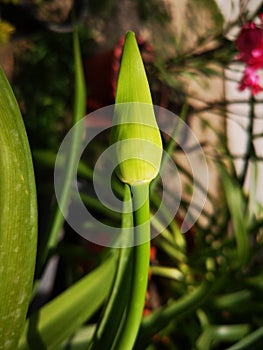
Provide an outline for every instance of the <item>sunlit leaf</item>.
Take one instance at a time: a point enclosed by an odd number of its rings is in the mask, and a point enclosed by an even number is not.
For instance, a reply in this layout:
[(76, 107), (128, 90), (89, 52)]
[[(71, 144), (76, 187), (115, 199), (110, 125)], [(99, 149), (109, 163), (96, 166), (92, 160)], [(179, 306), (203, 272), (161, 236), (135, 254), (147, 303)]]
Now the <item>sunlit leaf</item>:
[(37, 236), (37, 212), (35, 183), (30, 150), (23, 122), (17, 103), (10, 86), (2, 71), (0, 70), (0, 184), (0, 304), (0, 349), (15, 349), (23, 327), (31, 294), (35, 263)]

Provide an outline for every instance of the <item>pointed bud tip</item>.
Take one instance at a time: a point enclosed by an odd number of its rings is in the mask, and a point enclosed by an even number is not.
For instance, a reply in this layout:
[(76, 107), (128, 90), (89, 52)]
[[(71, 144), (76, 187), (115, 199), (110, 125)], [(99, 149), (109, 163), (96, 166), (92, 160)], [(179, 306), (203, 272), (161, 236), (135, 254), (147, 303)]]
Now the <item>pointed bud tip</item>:
[(115, 150), (118, 163), (116, 172), (121, 181), (131, 184), (138, 182), (149, 182), (157, 176), (160, 166), (162, 155), (162, 142), (160, 132), (155, 117), (149, 85), (141, 55), (139, 49), (134, 32), (128, 31), (126, 35), (123, 51), (117, 87), (113, 125), (111, 132), (111, 144), (117, 143)]

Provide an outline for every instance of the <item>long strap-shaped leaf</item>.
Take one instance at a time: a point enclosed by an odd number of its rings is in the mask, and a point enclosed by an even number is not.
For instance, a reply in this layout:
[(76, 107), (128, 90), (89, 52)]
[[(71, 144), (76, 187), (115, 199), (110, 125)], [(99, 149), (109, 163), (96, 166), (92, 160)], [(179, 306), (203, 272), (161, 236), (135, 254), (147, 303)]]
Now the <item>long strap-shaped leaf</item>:
[(88, 320), (101, 305), (109, 293), (115, 273), (118, 254), (116, 250), (98, 267), (60, 295), (31, 316), (27, 321), (26, 326), (19, 344), (19, 350), (57, 350), (59, 346), (66, 340), (70, 338), (80, 327), (84, 322)]
[(23, 122), (17, 103), (10, 86), (2, 71), (0, 70), (0, 186), (0, 349), (16, 349), (20, 334), (24, 324), (31, 293), (35, 262), (37, 237), (37, 211), (35, 186), (31, 155)]
[(219, 168), (222, 182), (224, 186), (226, 199), (227, 204), (231, 215), (236, 242), (237, 250), (237, 258), (232, 262), (232, 267), (236, 269), (240, 269), (246, 265), (250, 257), (249, 239), (247, 225), (248, 227), (248, 217), (245, 211), (245, 203), (242, 191), (239, 187), (235, 180), (229, 174), (224, 167), (219, 164)]
[(70, 194), (74, 173), (78, 165), (79, 153), (83, 131), (83, 126), (80, 120), (85, 116), (86, 98), (86, 89), (83, 69), (82, 65), (80, 47), (77, 29), (76, 27), (73, 34), (74, 66), (75, 64), (75, 88), (74, 101), (73, 124), (77, 124), (72, 135), (72, 145), (65, 163), (65, 167), (63, 176), (61, 180), (60, 208), (57, 204), (54, 209), (54, 210), (48, 233), (45, 237), (40, 247), (37, 270), (37, 278), (40, 278), (46, 263), (48, 256), (57, 245), (60, 232), (64, 222), (64, 218), (62, 212), (65, 211), (69, 203), (70, 198)]

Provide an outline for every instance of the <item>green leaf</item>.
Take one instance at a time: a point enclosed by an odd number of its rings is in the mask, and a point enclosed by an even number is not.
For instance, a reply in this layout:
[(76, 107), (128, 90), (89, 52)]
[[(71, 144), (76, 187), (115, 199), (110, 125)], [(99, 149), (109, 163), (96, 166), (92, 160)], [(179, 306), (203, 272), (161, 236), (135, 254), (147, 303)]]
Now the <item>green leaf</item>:
[(112, 253), (101, 265), (64, 292), (31, 316), (27, 321), (26, 326), (19, 344), (19, 350), (33, 349), (46, 350), (56, 350), (60, 344), (74, 334), (84, 322), (88, 320), (102, 304), (109, 292), (115, 273), (116, 261), (118, 254)]
[(31, 294), (35, 263), (37, 238), (37, 211), (34, 175), (30, 150), (22, 118), (17, 103), (10, 86), (1, 69), (0, 72), (0, 184), (0, 295), (0, 349), (16, 349), (25, 320)]
[(62, 180), (61, 178), (60, 201), (60, 208), (57, 204), (54, 209), (53, 215), (50, 223), (48, 232), (45, 236), (45, 238), (41, 243), (39, 256), (39, 260), (37, 266), (37, 277), (40, 277), (48, 257), (57, 244), (59, 235), (64, 222), (64, 218), (62, 212), (64, 212), (68, 205), (70, 198), (70, 194), (74, 173), (78, 165), (79, 150), (81, 145), (82, 134), (84, 129), (82, 123), (78, 122), (85, 116), (86, 100), (86, 91), (84, 75), (81, 58), (81, 55), (77, 30), (76, 27), (73, 34), (73, 43), (75, 66), (75, 92), (74, 101), (73, 124), (77, 124), (72, 135), (72, 146), (66, 160)]
[(247, 223), (248, 219), (245, 212), (245, 202), (243, 194), (242, 189), (235, 180), (231, 177), (223, 166), (219, 166), (220, 173), (225, 193), (227, 204), (231, 215), (237, 247), (237, 261), (234, 262), (234, 267), (237, 268), (244, 267), (248, 261), (249, 255), (249, 238), (247, 226), (248, 222)]
[(249, 334), (245, 337), (227, 349), (228, 350), (236, 350), (261, 349), (262, 345), (263, 331), (263, 327), (261, 327)]
[(89, 344), (91, 340), (95, 330), (96, 326), (94, 325), (89, 325), (91, 326), (84, 327), (79, 329), (75, 335), (67, 342), (60, 347), (59, 350), (87, 350)]
[(233, 342), (241, 339), (249, 333), (250, 327), (248, 324), (235, 324), (233, 325), (227, 325), (213, 326), (213, 325), (206, 327), (204, 331), (198, 339), (196, 345), (198, 350), (209, 350), (213, 347), (221, 342)]

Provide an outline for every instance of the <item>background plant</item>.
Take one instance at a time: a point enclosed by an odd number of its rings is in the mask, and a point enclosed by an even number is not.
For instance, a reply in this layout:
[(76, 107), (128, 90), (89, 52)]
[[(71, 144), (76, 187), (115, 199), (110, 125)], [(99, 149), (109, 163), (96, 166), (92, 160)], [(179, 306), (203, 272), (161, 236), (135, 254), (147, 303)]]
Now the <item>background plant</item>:
[[(212, 160), (218, 163), (222, 184), (221, 191), (216, 196), (220, 205), (215, 205), (212, 214), (207, 213), (210, 225), (204, 226), (200, 221), (182, 238), (178, 229), (178, 219), (174, 220), (168, 228), (153, 243), (156, 254), (152, 257), (147, 314), (143, 319), (135, 349), (260, 349), (262, 338), (262, 268), (262, 209), (256, 200), (257, 166), (259, 160), (253, 147), (255, 138), (251, 131), (256, 119), (255, 113), (256, 105), (260, 100), (260, 96), (255, 99), (251, 98), (250, 130), (242, 175), (237, 173), (228, 146), (225, 133), (218, 134), (221, 144)], [(51, 252), (48, 261), (54, 255), (59, 256), (59, 263), (51, 293), (42, 307), (37, 303), (31, 305), (25, 331), (21, 341), (20, 348), (87, 348), (102, 311), (101, 307), (107, 298), (117, 276), (115, 272), (123, 258), (117, 250), (102, 251), (77, 237), (65, 223), (63, 237)], [(32, 34), (23, 54), (17, 61), (17, 71), (14, 86), (22, 110), (33, 152), (38, 192), (41, 232), (47, 232), (49, 214), (53, 211), (53, 189), (52, 178), (56, 151), (64, 132), (72, 126), (71, 113), (73, 82), (73, 66), (71, 36), (44, 32)], [(213, 65), (221, 67), (232, 61), (237, 53), (234, 43), (225, 37), (221, 28), (216, 34), (198, 38), (196, 48), (216, 38), (217, 46), (202, 51), (178, 51), (177, 55), (168, 59), (157, 55), (153, 61), (146, 64), (155, 103), (166, 99), (166, 105), (190, 122), (195, 109), (188, 101), (191, 97), (183, 78), (197, 79), (201, 75), (210, 78), (221, 73)], [(102, 148), (108, 146), (108, 135), (103, 135), (92, 143), (92, 156), (87, 163), (84, 158), (79, 167), (79, 180), (85, 190), (83, 197), (88, 208), (98, 216), (120, 223), (120, 217), (109, 216), (90, 193), (93, 162)], [(230, 116), (226, 114), (227, 102), (207, 104), (197, 110), (201, 118), (201, 112), (212, 109), (221, 115), (222, 123)], [(48, 80), (35, 79), (33, 85), (25, 73), (34, 69), (47, 73)], [(253, 164), (252, 187), (248, 194), (243, 187), (251, 159)], [(81, 33), (81, 48), (94, 47), (88, 33)], [(177, 147), (164, 138), (164, 146), (168, 147), (176, 160), (181, 153)], [(109, 2), (100, 8), (108, 19), (106, 8), (114, 7), (114, 2)], [(142, 5), (146, 22), (151, 17), (149, 7)], [(180, 172), (187, 176), (191, 187), (191, 176), (181, 167)], [(161, 16), (163, 26), (167, 25), (168, 16)], [(213, 130), (213, 119), (205, 123)], [(87, 76), (87, 89), (89, 94), (89, 81)], [(187, 208), (187, 200), (181, 206)], [(32, 94), (40, 97), (33, 100)], [(215, 199), (210, 192), (208, 198)], [(27, 65), (24, 71), (23, 59)], [(152, 206), (153, 211), (155, 202), (153, 197)], [(244, 11), (242, 22), (246, 20)]]

